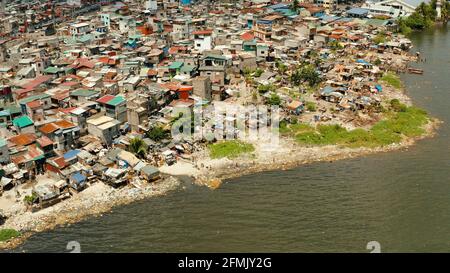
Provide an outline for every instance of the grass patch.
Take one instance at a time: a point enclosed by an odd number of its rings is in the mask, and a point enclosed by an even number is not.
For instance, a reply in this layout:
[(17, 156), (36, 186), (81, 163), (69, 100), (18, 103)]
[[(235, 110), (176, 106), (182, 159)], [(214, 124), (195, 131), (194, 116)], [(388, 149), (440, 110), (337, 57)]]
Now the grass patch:
[(351, 147), (372, 147), (385, 146), (391, 144), (400, 142), (403, 136), (410, 137), (420, 136), (426, 131), (422, 128), (428, 121), (428, 117), (425, 111), (416, 107), (405, 107), (400, 108), (404, 111), (398, 112), (390, 112), (385, 119), (376, 123), (369, 131), (361, 128), (355, 129), (350, 131), (338, 125), (320, 125), (313, 129), (305, 130), (306, 127), (303, 126), (302, 130), (294, 130), (295, 127), (289, 126), (289, 132), (295, 139), (298, 143), (310, 145), (339, 145)]
[(310, 112), (315, 112), (317, 107), (316, 108), (316, 103), (308, 101), (306, 103), (305, 101), (306, 110)]
[(402, 86), (401, 80), (400, 79), (395, 73), (391, 72), (387, 72), (382, 76), (381, 81), (382, 81), (393, 87), (397, 89), (400, 89)]
[(313, 127), (307, 124), (301, 123), (289, 124), (285, 122), (280, 122), (279, 127), (279, 133), (283, 135), (288, 135), (295, 136), (296, 134), (308, 132), (314, 132), (315, 130)]
[(0, 232), (0, 242), (9, 240), (13, 238), (15, 238), (21, 236), (21, 233), (13, 229), (1, 229)]
[(253, 152), (255, 149), (253, 145), (251, 144), (236, 140), (229, 140), (227, 141), (223, 141), (216, 143), (212, 144), (208, 146), (211, 158), (225, 158), (223, 157), (231, 158), (235, 158), (239, 156), (240, 155)]

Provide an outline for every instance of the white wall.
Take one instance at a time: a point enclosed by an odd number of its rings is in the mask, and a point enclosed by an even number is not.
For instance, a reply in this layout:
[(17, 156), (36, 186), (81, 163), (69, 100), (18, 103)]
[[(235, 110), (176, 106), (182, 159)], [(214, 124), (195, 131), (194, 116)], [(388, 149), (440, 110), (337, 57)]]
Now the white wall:
[(195, 50), (202, 51), (207, 50), (211, 50), (212, 48), (212, 40), (211, 36), (204, 36), (204, 38), (202, 39), (195, 39), (194, 42), (194, 46)]

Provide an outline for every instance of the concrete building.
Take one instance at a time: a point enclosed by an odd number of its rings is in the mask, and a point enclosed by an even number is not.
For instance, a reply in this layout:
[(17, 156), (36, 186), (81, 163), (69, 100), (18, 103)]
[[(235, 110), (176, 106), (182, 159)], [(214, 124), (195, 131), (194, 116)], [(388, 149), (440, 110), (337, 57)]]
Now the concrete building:
[(60, 120), (52, 123), (48, 123), (39, 128), (39, 131), (44, 135), (53, 141), (57, 150), (62, 151), (68, 149), (72, 149), (77, 143), (80, 136), (80, 128), (71, 122), (64, 120)]
[(201, 76), (194, 78), (192, 81), (193, 87), (193, 91), (194, 95), (196, 95), (207, 100), (211, 100), (212, 98), (212, 94), (211, 81), (209, 77), (205, 76)]
[(35, 128), (33, 120), (28, 116), (22, 116), (13, 120), (13, 122), (12, 122), (17, 132), (21, 134), (26, 133), (35, 133)]
[(127, 121), (127, 117), (126, 100), (123, 96), (118, 96), (106, 95), (95, 101), (99, 103), (100, 103), (107, 116), (111, 117), (118, 120), (123, 123)]
[(114, 138), (119, 135), (119, 129), (120, 121), (110, 117), (106, 116), (101, 116), (93, 118), (87, 120), (88, 129), (88, 133), (101, 139), (104, 143), (108, 145), (108, 146), (112, 144)]
[(132, 131), (136, 132), (139, 131), (139, 126), (141, 125), (145, 126), (148, 121), (149, 113), (148, 109), (149, 105), (149, 98), (144, 96), (138, 96), (136, 97), (131, 99), (127, 101), (127, 119), (128, 123), (130, 126)]
[(89, 23), (84, 22), (82, 23), (72, 24), (69, 28), (70, 34), (74, 36), (81, 36), (90, 32), (91, 32), (91, 28), (89, 24)]
[(386, 0), (382, 1), (368, 1), (361, 7), (369, 10), (369, 14), (373, 16), (380, 15), (384, 15), (389, 16), (395, 18), (399, 17), (408, 16), (412, 14), (415, 10), (422, 2), (429, 3), (431, 0), (424, 0), (426, 1), (418, 0)]
[(192, 33), (194, 36), (194, 49), (197, 51), (202, 52), (206, 50), (211, 50), (213, 41), (212, 40), (212, 35), (213, 31), (211, 30), (199, 30), (201, 31), (196, 31)]
[(4, 138), (0, 138), (0, 163), (5, 164), (5, 163), (9, 163), (10, 160), (8, 147), (7, 142)]

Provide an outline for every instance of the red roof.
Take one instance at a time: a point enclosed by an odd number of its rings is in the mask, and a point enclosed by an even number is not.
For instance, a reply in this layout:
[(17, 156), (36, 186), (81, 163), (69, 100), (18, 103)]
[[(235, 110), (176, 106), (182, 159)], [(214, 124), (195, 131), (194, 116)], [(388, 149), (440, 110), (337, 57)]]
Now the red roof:
[(27, 106), (31, 108), (31, 109), (40, 107), (42, 105), (41, 101), (37, 100), (33, 101), (26, 103)]
[(183, 91), (181, 92), (186, 91), (192, 91), (193, 89), (193, 87), (191, 86), (180, 86), (177, 91)]
[(64, 158), (64, 157), (61, 156), (61, 157), (52, 158), (52, 161), (61, 169), (65, 167), (66, 166), (66, 162)]
[(78, 107), (70, 107), (68, 108), (58, 108), (58, 112), (59, 111), (63, 113), (68, 114), (73, 110), (77, 108)]
[(53, 78), (52, 77), (52, 76), (47, 75), (43, 75), (37, 77), (23, 85), (22, 88), (26, 90), (31, 90), (48, 81)]
[(70, 86), (68, 87), (78, 84), (78, 82), (72, 81), (67, 81), (62, 83), (59, 85), (64, 86)]
[(31, 158), (35, 158), (43, 154), (42, 151), (38, 150), (35, 145), (30, 145), (28, 148), (28, 154)]
[(115, 98), (115, 96), (111, 95), (106, 95), (96, 100), (96, 102), (100, 103), (105, 104), (111, 100)]
[(253, 34), (254, 33), (248, 32), (245, 33), (241, 35), (241, 39), (246, 41), (253, 40), (255, 38)]
[(150, 69), (147, 71), (147, 75), (150, 76), (154, 76), (158, 75), (158, 71), (154, 69)]
[(9, 138), (9, 141), (16, 145), (23, 146), (25, 146), (31, 144), (36, 141), (36, 136), (33, 134), (25, 133), (27, 134), (22, 134)]
[(66, 129), (70, 128), (75, 127), (75, 123), (74, 125), (73, 123), (66, 120), (61, 120), (53, 123), (60, 128), (65, 129)]
[(69, 97), (69, 91), (63, 91), (56, 93), (51, 97), (54, 99), (59, 100), (63, 100)]
[(79, 58), (74, 62), (75, 68), (79, 69), (80, 68), (86, 67), (91, 69), (95, 67), (95, 63), (90, 61), (89, 59), (85, 58)]
[(49, 137), (43, 136), (42, 137), (36, 140), (36, 141), (41, 147), (45, 147), (53, 144), (53, 141), (48, 138)]
[(207, 30), (201, 30), (192, 32), (193, 35), (211, 35), (213, 31), (214, 30), (210, 30), (211, 29)]
[(98, 58), (98, 61), (104, 63), (104, 64), (108, 64), (109, 58), (108, 56), (104, 56), (106, 57), (102, 57)]
[(171, 82), (167, 83), (162, 83), (159, 85), (163, 88), (169, 89), (171, 91), (175, 91), (179, 89), (179, 83), (174, 83)]
[(39, 129), (42, 133), (47, 134), (51, 133), (59, 129), (60, 128), (53, 123), (49, 123), (47, 124), (46, 124), (39, 128)]

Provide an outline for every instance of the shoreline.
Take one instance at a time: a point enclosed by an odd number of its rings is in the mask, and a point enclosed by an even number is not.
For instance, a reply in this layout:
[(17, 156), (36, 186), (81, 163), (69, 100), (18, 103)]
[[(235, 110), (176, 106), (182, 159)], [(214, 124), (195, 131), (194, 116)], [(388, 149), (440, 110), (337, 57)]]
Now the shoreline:
[[(22, 244), (33, 234), (76, 223), (93, 216), (97, 217), (111, 211), (116, 207), (152, 197), (161, 196), (179, 188), (181, 183), (177, 176), (189, 176), (193, 178), (195, 184), (215, 189), (219, 187), (224, 180), (267, 171), (285, 170), (316, 162), (331, 161), (354, 158), (373, 154), (407, 149), (420, 140), (433, 137), (436, 133), (442, 121), (429, 116), (429, 121), (424, 127), (425, 133), (417, 137), (404, 138), (401, 142), (385, 146), (370, 148), (363, 147), (357, 148), (349, 148), (336, 145), (316, 146), (304, 146), (297, 144), (291, 139), (283, 137), (280, 140), (280, 146), (275, 150), (264, 150), (264, 143), (252, 143), (258, 146), (254, 155), (244, 155), (231, 160), (226, 158), (211, 159), (207, 148), (193, 155), (194, 161), (186, 161), (181, 159), (174, 165), (161, 167), (160, 171), (166, 176), (158, 182), (149, 184), (141, 190), (130, 185), (115, 190), (99, 181), (78, 194), (55, 205), (36, 212), (25, 211), (18, 209), (0, 228), (12, 228), (21, 232), (21, 236), (0, 243), (0, 250), (6, 250), (15, 248)], [(412, 105), (411, 98), (405, 94), (404, 84), (401, 89), (385, 88), (386, 96), (390, 98), (397, 98), (408, 105)]]
[[(98, 217), (111, 211), (116, 207), (133, 203), (148, 198), (162, 196), (180, 187), (182, 181), (176, 176), (187, 175), (194, 179), (193, 183), (213, 189), (220, 187), (224, 180), (235, 178), (267, 171), (286, 170), (317, 162), (334, 161), (353, 158), (379, 153), (406, 149), (420, 140), (433, 137), (438, 129), (442, 121), (431, 117), (429, 121), (424, 127), (425, 133), (419, 137), (406, 138), (401, 142), (383, 147), (371, 148), (347, 148), (334, 145), (304, 147), (294, 144), (291, 140), (284, 139), (285, 144), (296, 146), (287, 156), (282, 152), (292, 147), (284, 147), (279, 152), (274, 154), (273, 151), (269, 151), (272, 156), (272, 162), (268, 163), (267, 158), (261, 157), (256, 159), (243, 157), (231, 160), (225, 158), (217, 159), (204, 158), (198, 162), (209, 161), (215, 170), (204, 168), (192, 174), (181, 173), (169, 174), (170, 170), (166, 172), (167, 177), (154, 184), (150, 184), (142, 190), (129, 186), (119, 189), (107, 188), (100, 181), (77, 195), (53, 206), (34, 213), (28, 211), (12, 217), (5, 222), (4, 228), (13, 228), (20, 231), (23, 235), (0, 243), (0, 250), (7, 250), (15, 248), (21, 245), (33, 234), (76, 223), (91, 217)], [(94, 194), (91, 193), (96, 186), (102, 188)], [(186, 172), (192, 172), (193, 168), (186, 168)]]
[(33, 234), (76, 223), (91, 217), (99, 217), (106, 213), (110, 212), (116, 207), (133, 203), (145, 199), (164, 195), (179, 188), (181, 184), (181, 180), (173, 176), (169, 176), (161, 179), (158, 183), (149, 184), (143, 189), (135, 188), (129, 185), (119, 189), (113, 189), (100, 182), (98, 182), (90, 187), (69, 199), (63, 201), (50, 207), (46, 208), (34, 213), (27, 211), (7, 219), (3, 228), (13, 228), (20, 231), (23, 235), (0, 243), (0, 250), (6, 250), (15, 248), (24, 243)]
[(423, 139), (432, 138), (443, 122), (435, 118), (430, 118), (429, 122), (424, 126), (425, 132), (422, 136), (406, 138), (400, 142), (382, 147), (370, 148), (363, 147), (357, 148), (351, 148), (341, 147), (334, 145), (303, 147), (298, 145), (287, 155), (279, 152), (271, 155), (271, 158), (257, 159), (253, 159), (237, 158), (232, 160), (226, 159), (208, 159), (212, 162), (211, 166), (214, 170), (207, 171), (203, 170), (196, 180), (199, 184), (207, 186), (214, 189), (220, 187), (220, 184), (225, 180), (266, 171), (286, 170), (317, 162), (343, 160), (379, 153), (383, 153), (406, 149), (414, 145), (419, 141)]

